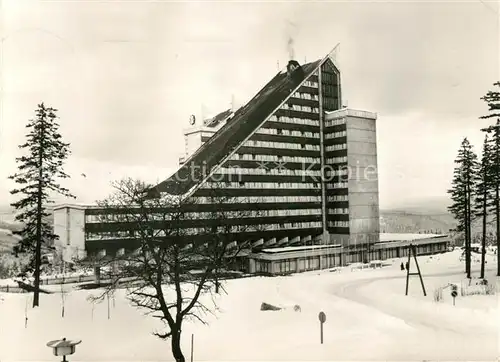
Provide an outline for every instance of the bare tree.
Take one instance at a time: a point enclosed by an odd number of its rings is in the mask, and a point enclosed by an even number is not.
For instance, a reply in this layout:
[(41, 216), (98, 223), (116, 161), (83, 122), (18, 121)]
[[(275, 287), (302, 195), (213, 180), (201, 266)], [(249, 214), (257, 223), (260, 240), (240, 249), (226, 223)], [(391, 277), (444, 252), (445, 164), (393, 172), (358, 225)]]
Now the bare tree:
[(241, 206), (248, 204), (245, 202), (238, 201), (236, 197), (228, 195), (225, 189), (223, 182), (211, 182), (209, 189), (207, 202), (210, 207), (207, 217), (213, 223), (204, 226), (203, 235), (205, 235), (207, 240), (204, 258), (211, 264), (215, 266), (214, 275), (215, 293), (219, 293), (221, 287), (220, 276), (228, 270), (232, 268), (234, 262), (241, 256), (243, 252), (251, 247), (248, 242), (238, 242), (234, 236), (249, 232), (253, 232), (264, 231), (266, 228), (265, 224), (256, 223), (252, 221), (247, 222), (243, 221), (264, 216), (265, 212), (262, 208), (262, 203), (253, 203), (251, 210)]
[(216, 312), (217, 308), (214, 298), (208, 298), (209, 302), (204, 302), (201, 296), (207, 294), (212, 297), (214, 291), (219, 292), (221, 273), (247, 244), (235, 242), (235, 233), (250, 230), (253, 226), (239, 226), (235, 218), (242, 217), (245, 211), (229, 212), (220, 207), (220, 203), (232, 204), (230, 198), (225, 198), (222, 189), (212, 188), (204, 208), (210, 210), (203, 215), (197, 211), (201, 205), (196, 203), (198, 198), (182, 199), (176, 196), (163, 195), (153, 198), (145, 197), (146, 191), (151, 189), (142, 182), (130, 179), (126, 179), (113, 183), (115, 191), (107, 200), (99, 203), (101, 207), (107, 209), (105, 218), (112, 218), (116, 236), (129, 239), (129, 245), (134, 245), (133, 249), (117, 254), (100, 265), (112, 265), (111, 272), (102, 292), (91, 299), (95, 302), (103, 301), (119, 287), (126, 288), (126, 295), (134, 306), (145, 310), (147, 314), (164, 322), (164, 329), (153, 333), (161, 339), (170, 338), (172, 353), (176, 361), (183, 362), (185, 358), (180, 345), (183, 322), (189, 318), (206, 323), (205, 315)]

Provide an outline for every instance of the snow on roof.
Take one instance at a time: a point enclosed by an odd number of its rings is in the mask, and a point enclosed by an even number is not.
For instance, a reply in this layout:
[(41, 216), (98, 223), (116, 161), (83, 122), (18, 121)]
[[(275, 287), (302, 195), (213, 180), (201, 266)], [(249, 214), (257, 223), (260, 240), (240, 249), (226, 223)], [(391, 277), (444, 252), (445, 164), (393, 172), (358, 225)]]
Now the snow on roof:
[(380, 242), (397, 241), (406, 241), (426, 239), (442, 237), (445, 237), (449, 235), (444, 234), (422, 234), (400, 233), (380, 233)]
[(63, 208), (85, 209), (96, 207), (95, 205), (84, 204), (72, 203), (65, 203), (63, 204), (54, 205), (53, 207), (53, 210), (55, 210)]
[(329, 245), (321, 245), (299, 246), (292, 246), (276, 248), (267, 249), (263, 249), (262, 252), (269, 253), (289, 252), (300, 251), (312, 250), (317, 249), (336, 248), (341, 247), (341, 244), (333, 244)]

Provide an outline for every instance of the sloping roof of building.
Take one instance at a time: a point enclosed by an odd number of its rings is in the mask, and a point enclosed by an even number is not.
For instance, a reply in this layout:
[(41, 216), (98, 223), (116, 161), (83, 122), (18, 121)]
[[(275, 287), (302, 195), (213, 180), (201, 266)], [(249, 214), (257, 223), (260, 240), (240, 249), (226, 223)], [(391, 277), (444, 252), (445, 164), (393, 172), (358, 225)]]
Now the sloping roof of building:
[(179, 195), (186, 194), (195, 186), (203, 181), (208, 176), (211, 169), (216, 166), (237, 147), (258, 127), (287, 99), (309, 76), (313, 74), (324, 61), (329, 58), (325, 57), (324, 59), (302, 65), (303, 76), (299, 77), (294, 76), (289, 77), (286, 72), (280, 72), (268, 83), (245, 105), (237, 110), (224, 126), (220, 129), (205, 143), (168, 179), (155, 186), (154, 191), (158, 193), (166, 192)]
[(400, 233), (380, 233), (380, 242), (403, 241), (409, 241), (426, 239), (446, 237), (448, 235), (442, 234), (422, 234)]

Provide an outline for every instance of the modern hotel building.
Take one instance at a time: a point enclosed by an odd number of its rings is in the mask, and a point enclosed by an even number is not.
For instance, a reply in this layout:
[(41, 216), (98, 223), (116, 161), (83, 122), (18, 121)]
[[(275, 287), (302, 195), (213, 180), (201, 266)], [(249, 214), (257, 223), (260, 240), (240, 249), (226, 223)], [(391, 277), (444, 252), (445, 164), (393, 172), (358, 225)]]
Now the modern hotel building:
[[(245, 210), (245, 217), (225, 220), (232, 225), (246, 225), (245, 231), (230, 235), (235, 244), (244, 245), (242, 269), (251, 272), (274, 274), (328, 268), (340, 265), (406, 255), (409, 242), (391, 243), (380, 239), (379, 219), (376, 133), (376, 114), (342, 107), (340, 73), (333, 60), (328, 56), (320, 60), (302, 65), (293, 60), (244, 106), (236, 110), (229, 109), (197, 126), (195, 116), (191, 118), (191, 128), (185, 131), (186, 149), (179, 168), (170, 178), (154, 187), (154, 194), (166, 193), (196, 199), (196, 209), (187, 227), (195, 231), (187, 237), (196, 238), (196, 228), (207, 223), (208, 211), (213, 210), (211, 191), (216, 187), (232, 202), (218, 203), (217, 207), (229, 211)], [(66, 259), (91, 255), (111, 256), (136, 250), (139, 244), (125, 223), (111, 217), (106, 223), (97, 215), (110, 214), (110, 209), (62, 205), (54, 210), (55, 232), (60, 236), (59, 245)], [(444, 235), (425, 240), (419, 240), (418, 251), (428, 253), (444, 251), (448, 240)]]

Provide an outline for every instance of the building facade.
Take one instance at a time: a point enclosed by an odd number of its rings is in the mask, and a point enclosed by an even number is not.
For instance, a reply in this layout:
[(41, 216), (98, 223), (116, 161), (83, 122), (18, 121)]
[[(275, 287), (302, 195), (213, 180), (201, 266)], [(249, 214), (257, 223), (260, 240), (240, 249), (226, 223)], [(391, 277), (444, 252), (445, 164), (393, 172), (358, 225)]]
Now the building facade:
[[(186, 149), (177, 172), (151, 190), (151, 197), (166, 193), (196, 200), (196, 206), (186, 227), (193, 231), (188, 237), (197, 239), (196, 229), (210, 222), (207, 215), (214, 207), (212, 195), (215, 188), (224, 194), (226, 202), (217, 203), (216, 207), (229, 212), (244, 211), (246, 216), (223, 221), (234, 225), (245, 225), (244, 232), (236, 231), (230, 235), (235, 245), (245, 244), (246, 263), (243, 268), (251, 272), (263, 272), (275, 269), (264, 262), (271, 255), (273, 260), (290, 260), (289, 256), (305, 250), (314, 254), (313, 260), (296, 258), (294, 271), (317, 269), (345, 263), (366, 261), (381, 258), (382, 254), (378, 253), (380, 243), (376, 135), (376, 114), (342, 107), (340, 71), (328, 56), (320, 60), (302, 65), (290, 60), (286, 70), (281, 71), (253, 98), (245, 105), (237, 110), (227, 110), (185, 133)], [(57, 229), (61, 246), (71, 251), (70, 245), (88, 255), (112, 255), (134, 251), (138, 246), (133, 230), (120, 221), (118, 213), (95, 207), (87, 207), (82, 214), (75, 212), (75, 218), (84, 220), (77, 237), (63, 229)], [(62, 225), (67, 226), (72, 214), (63, 207), (54, 209)], [(105, 222), (102, 216), (108, 214)]]
[[(248, 256), (249, 262), (249, 272), (267, 275), (277, 275), (327, 269), (358, 263), (361, 256), (359, 252), (343, 248), (339, 245), (318, 245), (314, 246), (306, 246), (265, 249)], [(397, 234), (385, 233), (380, 235), (381, 241), (372, 246), (366, 260), (380, 264), (385, 260), (399, 258), (408, 257), (410, 244), (414, 244), (417, 255), (425, 255), (441, 253), (446, 251), (450, 241), (448, 235), (418, 234)]]

